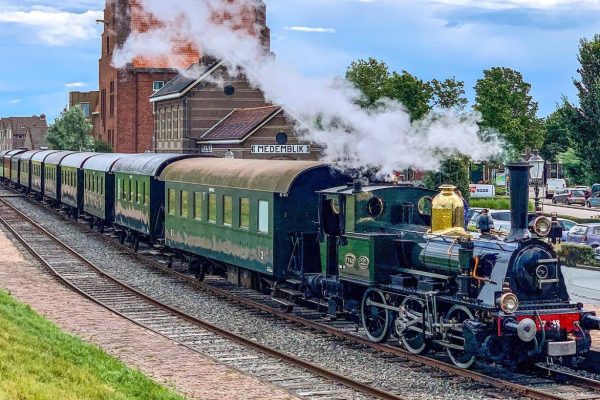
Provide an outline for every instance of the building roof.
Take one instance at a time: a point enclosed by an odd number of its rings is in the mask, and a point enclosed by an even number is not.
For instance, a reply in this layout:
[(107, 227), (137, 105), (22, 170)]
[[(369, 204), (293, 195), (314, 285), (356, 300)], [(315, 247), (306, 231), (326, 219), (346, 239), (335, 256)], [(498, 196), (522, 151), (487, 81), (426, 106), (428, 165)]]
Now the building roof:
[(166, 167), (160, 176), (161, 181), (197, 184), (201, 185), (239, 189), (244, 189), (276, 193), (288, 193), (299, 176), (308, 171), (318, 168), (330, 168), (330, 166), (322, 162), (310, 161), (269, 160), (245, 159), (241, 160), (218, 158), (196, 158), (178, 161)]
[(176, 76), (158, 91), (150, 97), (150, 101), (152, 102), (180, 97), (186, 93), (213, 73), (216, 69), (222, 65), (223, 62), (215, 61), (207, 64), (199, 63), (193, 64), (183, 72)]
[(199, 142), (228, 141), (237, 141), (242, 142), (250, 135), (260, 128), (271, 119), (281, 112), (281, 107), (277, 106), (267, 106), (263, 107), (239, 109), (235, 109), (223, 119), (204, 134), (199, 140)]
[(12, 132), (13, 142), (13, 147), (23, 147), (40, 148), (41, 146), (45, 146), (48, 127), (45, 114), (39, 115), (41, 116), (34, 115), (30, 117), (10, 117), (2, 118), (1, 121), (5, 128), (10, 128)]
[(146, 153), (133, 157), (120, 159), (113, 166), (112, 171), (120, 173), (124, 173), (140, 175), (153, 176), (158, 176), (164, 167), (171, 163), (185, 158), (198, 157), (193, 155), (161, 154), (155, 153)]

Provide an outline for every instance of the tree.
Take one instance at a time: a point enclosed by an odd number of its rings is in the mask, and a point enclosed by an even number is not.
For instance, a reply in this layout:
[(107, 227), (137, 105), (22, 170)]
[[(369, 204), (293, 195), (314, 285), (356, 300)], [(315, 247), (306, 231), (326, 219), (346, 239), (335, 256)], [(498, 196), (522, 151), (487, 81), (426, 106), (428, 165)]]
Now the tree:
[(395, 71), (386, 82), (384, 92), (385, 96), (398, 101), (404, 105), (409, 113), (413, 121), (421, 119), (431, 111), (430, 103), (433, 97), (433, 90), (430, 84), (417, 78), (406, 71), (402, 71), (401, 75)]
[(569, 148), (568, 150), (558, 155), (558, 159), (563, 165), (563, 171), (565, 176), (569, 182), (570, 185), (583, 184), (587, 184), (589, 181), (590, 171), (588, 162), (584, 159), (579, 158), (574, 148)]
[(596, 182), (600, 181), (600, 58), (600, 35), (596, 34), (591, 40), (584, 39), (580, 41), (578, 60), (580, 64), (578, 71), (581, 79), (573, 81), (578, 91), (579, 107), (572, 107), (577, 111), (574, 119), (576, 134), (572, 136), (576, 142), (576, 151), (579, 159), (584, 160), (589, 163), (590, 171), (589, 177)]
[(465, 98), (464, 81), (457, 81), (455, 77), (453, 77), (440, 82), (436, 79), (433, 79), (430, 83), (433, 94), (432, 106), (444, 109), (454, 109), (458, 111), (464, 110), (469, 101)]
[(111, 144), (105, 141), (96, 139), (95, 141), (94, 139), (94, 150), (95, 152), (106, 153), (112, 153), (113, 149)]
[(374, 105), (384, 94), (384, 87), (390, 75), (387, 65), (383, 62), (370, 57), (367, 61), (362, 59), (352, 62), (346, 73), (346, 79), (351, 82), (364, 94), (364, 98), (358, 102), (363, 107), (368, 107)]
[(433, 190), (437, 190), (442, 184), (451, 184), (457, 187), (461, 192), (464, 198), (468, 201), (470, 196), (470, 189), (469, 162), (466, 157), (452, 157), (443, 161), (439, 171), (435, 172), (431, 171), (427, 173), (424, 179), (424, 183), (426, 187)]
[(492, 128), (498, 131), (501, 138), (503, 138), (514, 155), (522, 153), (528, 148), (540, 148), (544, 141), (544, 131), (542, 121), (537, 117), (538, 103), (533, 100), (530, 94), (531, 85), (523, 80), (523, 76), (518, 72), (509, 68), (495, 67), (484, 71), (484, 77), (477, 81), (475, 88), (476, 96), (474, 109), (482, 114), (481, 127), (486, 128)]
[(576, 113), (573, 108), (566, 99), (563, 99), (563, 104), (557, 107), (558, 108), (545, 119), (545, 128), (546, 132), (544, 144), (541, 148), (540, 153), (545, 160), (552, 161), (557, 161), (559, 154), (563, 153), (570, 149), (574, 144), (573, 133), (575, 127), (572, 120), (577, 117)]
[(69, 110), (65, 109), (50, 127), (48, 132), (47, 141), (53, 149), (60, 150), (83, 151), (90, 151), (94, 149), (94, 140), (90, 133), (93, 128), (80, 107), (71, 107)]

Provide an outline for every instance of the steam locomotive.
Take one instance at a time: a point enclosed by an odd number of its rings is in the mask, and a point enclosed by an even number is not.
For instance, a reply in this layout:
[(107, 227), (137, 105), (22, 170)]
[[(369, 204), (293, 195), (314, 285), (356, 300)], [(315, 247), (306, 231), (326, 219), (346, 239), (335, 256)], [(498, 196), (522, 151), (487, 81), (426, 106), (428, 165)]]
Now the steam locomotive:
[(129, 242), (136, 250), (142, 240), (188, 262), (190, 268), (200, 280), (208, 273), (220, 273), (237, 285), (271, 291), (275, 299), (288, 307), (298, 301), (312, 301), (327, 305), (330, 315), (351, 314), (360, 319), (370, 340), (380, 343), (394, 336), (405, 349), (416, 354), (444, 350), (458, 367), (469, 368), (477, 358), (510, 365), (539, 360), (575, 362), (591, 349), (590, 329), (600, 329), (600, 319), (569, 299), (556, 253), (545, 241), (552, 223), (541, 215), (528, 222), (528, 163), (509, 164), (512, 230), (506, 238), (492, 235), (475, 238), (463, 230), (463, 202), (448, 185), (439, 193), (410, 185), (370, 184), (358, 181), (348, 185), (351, 178), (320, 162), (233, 160), (159, 154), (120, 155), (116, 154), (17, 151), (0, 153), (3, 158), (1, 179), (37, 198), (43, 198), (102, 229), (110, 225), (123, 242)]

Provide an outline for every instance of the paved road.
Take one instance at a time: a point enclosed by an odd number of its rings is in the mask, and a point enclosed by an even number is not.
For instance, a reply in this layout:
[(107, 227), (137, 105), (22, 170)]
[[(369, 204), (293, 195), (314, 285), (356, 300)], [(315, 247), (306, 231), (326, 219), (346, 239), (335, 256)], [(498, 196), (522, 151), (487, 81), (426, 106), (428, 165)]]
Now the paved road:
[(543, 209), (544, 213), (549, 213), (556, 212), (560, 215), (566, 216), (570, 216), (580, 218), (591, 218), (595, 216), (600, 216), (600, 209), (595, 208), (589, 209), (585, 207), (579, 206), (552, 205), (551, 200), (545, 200), (543, 204)]
[(600, 305), (600, 271), (594, 271), (572, 268), (562, 267), (563, 274), (566, 281), (567, 288), (572, 300), (588, 304)]

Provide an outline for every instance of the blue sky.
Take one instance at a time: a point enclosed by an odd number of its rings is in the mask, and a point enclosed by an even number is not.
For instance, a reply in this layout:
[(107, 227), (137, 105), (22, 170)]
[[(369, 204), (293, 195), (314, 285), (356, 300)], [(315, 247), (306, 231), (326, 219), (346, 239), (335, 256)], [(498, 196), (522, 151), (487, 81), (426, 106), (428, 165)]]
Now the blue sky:
[[(306, 74), (317, 76), (341, 76), (352, 60), (372, 56), (387, 62), (392, 70), (407, 70), (423, 79), (454, 77), (465, 81), (469, 99), (474, 98), (472, 88), (484, 69), (494, 66), (504, 66), (518, 69), (533, 86), (533, 98), (540, 103), (540, 117), (551, 113), (563, 93), (575, 101), (572, 78), (576, 76), (578, 40), (600, 32), (600, 0), (294, 0), (267, 0), (269, 25), (272, 31), (272, 47), (279, 58), (295, 65)], [(94, 21), (102, 16), (103, 1), (91, 0), (0, 0), (0, 50), (4, 57), (0, 67), (0, 116), (47, 114), (52, 120), (66, 104), (68, 90), (92, 90), (97, 88), (97, 68), (100, 51), (100, 27)]]

